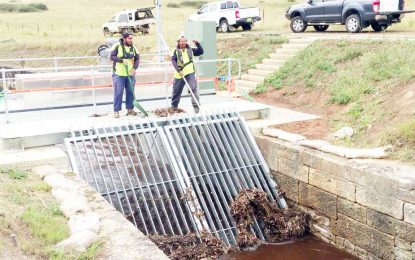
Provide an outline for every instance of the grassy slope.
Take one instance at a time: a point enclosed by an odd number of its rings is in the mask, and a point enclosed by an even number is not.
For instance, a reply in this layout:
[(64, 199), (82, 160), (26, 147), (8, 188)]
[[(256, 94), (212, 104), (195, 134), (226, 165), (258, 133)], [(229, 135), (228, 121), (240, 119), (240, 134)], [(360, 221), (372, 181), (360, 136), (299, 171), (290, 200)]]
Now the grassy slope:
[[(76, 42), (79, 43), (102, 42), (106, 41), (101, 32), (101, 25), (110, 18), (115, 13), (125, 9), (132, 9), (138, 7), (142, 7), (153, 6), (153, 0), (144, 0), (140, 1), (126, 0), (121, 3), (109, 0), (95, 1), (69, 0), (67, 1), (53, 0), (44, 0), (43, 3), (47, 4), (49, 10), (41, 13), (14, 14), (2, 14), (0, 18), (0, 40), (15, 39), (19, 43), (32, 44), (36, 45), (41, 44), (56, 44)], [(169, 1), (164, 1), (165, 6), (162, 11), (163, 19), (163, 31), (166, 39), (170, 44), (176, 39), (178, 34), (183, 30), (183, 26), (188, 16), (197, 10), (191, 7), (171, 8), (166, 7), (167, 3), (180, 3), (180, 0), (171, 0)], [(251, 6), (255, 5), (265, 10), (265, 22), (260, 22), (256, 24), (255, 30), (277, 30), (283, 27), (286, 23), (285, 18), (283, 16), (284, 10), (289, 3), (276, 4), (271, 0), (265, 0), (255, 4), (248, 0), (242, 0), (241, 3), (246, 6)], [(139, 36), (139, 44), (146, 48), (155, 46), (155, 26), (153, 26), (149, 36)], [(0, 0), (0, 2), (8, 2), (8, 0)], [(36, 27), (39, 26), (39, 34)], [(282, 15), (278, 18), (276, 14)], [(0, 53), (1, 58), (4, 53)]]
[(257, 93), (268, 91), (267, 87), (274, 89), (286, 88), (293, 92), (322, 93), (320, 103), (321, 107), (331, 104), (338, 107), (335, 112), (331, 114), (331, 123), (333, 131), (343, 126), (352, 126), (358, 133), (345, 143), (351, 146), (370, 146), (393, 143), (397, 151), (395, 155), (400, 159), (415, 160), (415, 124), (413, 116), (413, 107), (396, 107), (401, 97), (393, 93), (406, 93), (405, 89), (408, 84), (415, 81), (415, 71), (413, 67), (415, 63), (415, 43), (404, 41), (319, 41), (300, 53), (293, 59), (288, 62), (276, 73), (267, 78), (266, 84), (257, 88)]
[[(0, 43), (0, 58), (24, 57), (77, 56), (95, 54), (98, 46), (106, 41), (101, 30), (101, 25), (115, 13), (125, 9), (132, 9), (138, 7), (153, 6), (153, 0), (145, 0), (139, 1), (127, 0), (120, 2), (109, 0), (94, 1), (72, 0), (65, 1), (59, 0), (44, 0), (40, 2), (47, 4), (49, 11), (34, 13), (2, 13), (0, 17), (0, 41), (12, 39), (18, 43)], [(258, 6), (264, 14), (263, 20), (255, 24), (254, 31), (266, 31), (289, 32), (289, 23), (284, 16), (286, 8), (294, 3), (287, 1), (264, 0), (260, 1), (241, 0), (242, 6)], [(183, 30), (183, 26), (188, 16), (197, 10), (191, 7), (171, 8), (167, 7), (167, 3), (181, 3), (183, 0), (166, 0), (162, 9), (163, 21), (163, 34), (168, 44), (172, 46), (179, 33)], [(155, 51), (156, 40), (155, 33), (155, 26), (153, 25), (148, 36), (140, 35), (136, 37), (136, 43), (143, 52)], [(392, 30), (404, 30), (409, 29), (414, 30), (415, 16), (410, 14), (405, 17), (404, 23), (392, 26)], [(30, 0), (14, 0), (13, 3), (23, 3), (34, 2)], [(410, 2), (407, 7), (415, 10), (415, 3)], [(0, 0), (0, 3), (8, 3), (10, 0)], [(341, 27), (333, 27), (338, 29)]]
[[(38, 177), (24, 171), (13, 169), (0, 169), (0, 256), (4, 256), (8, 255), (10, 259), (93, 259), (99, 250), (101, 242), (94, 244), (85, 254), (68, 253), (64, 254), (53, 250), (53, 245), (69, 236), (69, 230), (67, 225), (67, 221), (60, 211), (58, 205), (54, 200), (50, 193), (50, 187)], [(13, 245), (12, 234), (16, 235), (15, 236), (16, 245)]]

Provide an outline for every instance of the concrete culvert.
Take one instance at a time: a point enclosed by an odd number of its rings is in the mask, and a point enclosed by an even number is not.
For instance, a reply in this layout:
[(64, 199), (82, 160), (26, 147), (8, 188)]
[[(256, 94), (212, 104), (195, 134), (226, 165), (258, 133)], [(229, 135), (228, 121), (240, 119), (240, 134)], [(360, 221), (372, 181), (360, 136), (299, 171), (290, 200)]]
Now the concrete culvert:
[(72, 137), (65, 140), (74, 171), (83, 178), (143, 233), (149, 237), (167, 254), (172, 258), (179, 259), (214, 257), (228, 252), (229, 248), (245, 248), (263, 241), (278, 242), (301, 237), (307, 233), (307, 216), (278, 208), (287, 208), (286, 203), (273, 179), (248, 127), (238, 112), (230, 111), (220, 113), (189, 115), (152, 119), (141, 119), (130, 122), (119, 122), (118, 125), (72, 131)]

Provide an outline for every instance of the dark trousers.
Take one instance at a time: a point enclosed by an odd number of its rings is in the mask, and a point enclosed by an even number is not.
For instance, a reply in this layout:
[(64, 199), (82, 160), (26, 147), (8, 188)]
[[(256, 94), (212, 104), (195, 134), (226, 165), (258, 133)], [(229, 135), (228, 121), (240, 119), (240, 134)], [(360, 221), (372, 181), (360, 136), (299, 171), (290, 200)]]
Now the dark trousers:
[[(126, 94), (126, 101), (125, 103), (126, 109), (132, 109), (135, 107), (133, 106), (134, 96), (132, 90), (131, 90), (129, 81), (127, 76), (119, 76), (115, 74), (113, 74), (112, 78), (113, 82), (114, 96), (114, 112), (118, 112), (121, 111), (124, 90), (125, 88)], [(132, 76), (130, 77), (134, 89), (135, 82), (135, 78), (136, 77)]]
[[(174, 79), (173, 86), (173, 95), (171, 105), (171, 107), (176, 108), (177, 108), (180, 102), (181, 97), (184, 86), (185, 88), (185, 83), (184, 79)], [(191, 89), (193, 93), (196, 98), (197, 102), (194, 99), (192, 95), (192, 104), (194, 108), (198, 108), (197, 104), (198, 103), (200, 104), (196, 78), (195, 77), (195, 73), (193, 73), (186, 75), (185, 78), (190, 86)]]

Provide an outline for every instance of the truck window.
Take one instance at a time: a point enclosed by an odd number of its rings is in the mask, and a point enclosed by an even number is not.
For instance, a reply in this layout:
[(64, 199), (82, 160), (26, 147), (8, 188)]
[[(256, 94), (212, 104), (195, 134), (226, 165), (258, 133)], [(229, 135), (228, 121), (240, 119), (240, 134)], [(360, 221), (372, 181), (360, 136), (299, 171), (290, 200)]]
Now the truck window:
[(132, 18), (132, 13), (128, 13), (128, 20), (132, 20), (133, 16)]
[(239, 8), (239, 6), (238, 2), (234, 2), (233, 5), (234, 8)]
[(199, 11), (200, 14), (203, 14), (207, 12), (208, 10), (208, 6), (203, 6)]
[(226, 9), (226, 3), (221, 3), (220, 9)]
[(118, 22), (127, 22), (128, 20), (128, 15), (126, 14), (120, 14), (118, 20)]
[(115, 22), (116, 20), (116, 16), (114, 16), (108, 21), (111, 22)]
[(232, 1), (228, 1), (226, 4), (226, 8), (229, 9), (233, 8), (233, 2)]
[(217, 10), (217, 4), (213, 4), (209, 5), (209, 12), (213, 12)]

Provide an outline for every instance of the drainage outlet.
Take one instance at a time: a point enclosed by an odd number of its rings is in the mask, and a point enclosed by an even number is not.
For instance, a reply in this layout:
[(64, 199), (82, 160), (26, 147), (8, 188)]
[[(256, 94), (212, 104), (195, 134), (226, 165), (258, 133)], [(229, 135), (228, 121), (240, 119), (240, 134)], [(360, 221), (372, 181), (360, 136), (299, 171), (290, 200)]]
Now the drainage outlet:
[[(278, 203), (281, 208), (286, 208), (286, 202), (279, 195), (278, 189), (247, 125), (237, 111), (224, 112), (150, 120), (139, 120), (126, 123), (121, 121), (116, 125), (86, 129), (73, 130), (71, 137), (65, 140), (73, 170), (95, 189), (142, 232), (147, 235), (185, 235), (191, 233), (200, 234), (206, 231), (218, 237), (228, 246), (236, 245), (236, 225), (231, 215), (229, 206), (242, 190), (256, 189), (266, 192), (270, 201)], [(260, 239), (264, 240), (262, 225), (255, 220), (250, 230)]]

